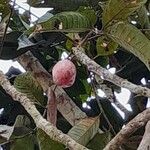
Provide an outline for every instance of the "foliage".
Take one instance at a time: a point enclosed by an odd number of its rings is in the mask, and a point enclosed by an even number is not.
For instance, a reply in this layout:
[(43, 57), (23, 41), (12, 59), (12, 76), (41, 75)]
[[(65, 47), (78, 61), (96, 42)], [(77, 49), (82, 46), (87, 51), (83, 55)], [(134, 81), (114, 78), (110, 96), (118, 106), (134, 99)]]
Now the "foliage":
[[(1, 19), (0, 28), (0, 59), (7, 60), (11, 59), (15, 60), (23, 54), (29, 51), (33, 54), (46, 70), (51, 74), (52, 68), (61, 58), (63, 52), (67, 53), (72, 62), (75, 64), (77, 71), (77, 77), (73, 86), (64, 89), (69, 96), (76, 104), (76, 105), (90, 117), (82, 120), (71, 128), (65, 125), (69, 123), (58, 112), (56, 126), (72, 137), (76, 141), (94, 150), (103, 149), (113, 136), (112, 127), (117, 134), (125, 122), (127, 122), (140, 112), (146, 109), (147, 98), (132, 94), (128, 103), (132, 106), (132, 113), (123, 120), (118, 112), (109, 101), (111, 99), (116, 100), (114, 93), (118, 88), (111, 83), (103, 81), (102, 79), (97, 80), (95, 75), (89, 71), (85, 66), (78, 62), (72, 53), (72, 47), (79, 45), (85, 48), (84, 53), (104, 68), (112, 67), (116, 67), (116, 74), (136, 84), (141, 84), (141, 80), (144, 76), (146, 81), (150, 80), (150, 36), (149, 32), (150, 26), (150, 18), (147, 14), (149, 10), (150, 2), (145, 0), (62, 0), (26, 0), (30, 6), (39, 8), (44, 7), (50, 7), (54, 9), (49, 11), (35, 22), (31, 22), (30, 17), (30, 13), (28, 9), (24, 14), (19, 14), (19, 11), (10, 4), (8, 0), (0, 0), (0, 15)], [(0, 108), (4, 108), (3, 112), (0, 116), (0, 129), (0, 142), (4, 148), (13, 150), (26, 149), (32, 150), (37, 149), (44, 150), (53, 149), (60, 150), (67, 149), (60, 143), (56, 142), (51, 139), (41, 130), (37, 128), (29, 114), (24, 109), (20, 104), (16, 102), (0, 87)], [(6, 74), (9, 79), (16, 89), (25, 94), (34, 103), (41, 114), (45, 117), (47, 98), (39, 82), (33, 76), (30, 72), (23, 73), (19, 72), (14, 68), (11, 69)], [(96, 90), (103, 85), (107, 86), (112, 92), (111, 98), (106, 92), (106, 97), (102, 98)], [(134, 134), (140, 138), (143, 134), (143, 129), (142, 131)], [(6, 26), (10, 29), (3, 35)], [(103, 130), (102, 134), (98, 133), (99, 127)], [(136, 143), (133, 149), (137, 149), (138, 144)], [(86, 109), (81, 106), (86, 103)], [(4, 127), (7, 133), (1, 131)], [(124, 147), (128, 150), (128, 145)], [(73, 119), (81, 119), (79, 118), (70, 118)], [(132, 23), (136, 20), (136, 24)], [(31, 23), (34, 24), (31, 28)]]

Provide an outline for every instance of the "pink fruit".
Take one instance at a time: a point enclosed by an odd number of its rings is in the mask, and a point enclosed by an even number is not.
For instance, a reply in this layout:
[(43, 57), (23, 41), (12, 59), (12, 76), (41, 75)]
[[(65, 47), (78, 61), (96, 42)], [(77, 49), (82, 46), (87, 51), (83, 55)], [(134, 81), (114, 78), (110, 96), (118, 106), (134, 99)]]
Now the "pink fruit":
[(55, 84), (64, 88), (66, 88), (72, 86), (75, 80), (76, 76), (76, 68), (74, 64), (69, 60), (65, 59), (66, 60), (62, 60), (56, 63), (57, 64), (53, 67), (52, 72), (53, 80)]

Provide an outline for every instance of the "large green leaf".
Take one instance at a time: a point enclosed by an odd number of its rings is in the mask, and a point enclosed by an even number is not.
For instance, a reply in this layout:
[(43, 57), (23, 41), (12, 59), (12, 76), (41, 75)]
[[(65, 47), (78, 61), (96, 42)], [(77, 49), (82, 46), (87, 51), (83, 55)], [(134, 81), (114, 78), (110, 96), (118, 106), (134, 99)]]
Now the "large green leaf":
[(90, 24), (94, 26), (94, 25), (96, 22), (97, 17), (96, 16), (96, 12), (90, 7), (84, 7), (83, 6), (79, 7), (80, 8), (76, 11), (78, 12), (84, 16), (85, 16), (89, 19), (90, 23)]
[(136, 10), (142, 6), (142, 5), (146, 3), (146, 0), (109, 0), (104, 10), (103, 15), (103, 25), (105, 26), (109, 24), (111, 22), (115, 20), (123, 20), (125, 19), (130, 15)]
[(83, 145), (86, 145), (95, 135), (98, 131), (99, 125), (99, 117), (95, 117), (97, 118), (88, 118), (84, 119), (72, 128), (68, 133), (69, 136), (71, 137), (77, 142)]
[(34, 135), (34, 131), (31, 127), (30, 125), (31, 123), (30, 119), (26, 116), (22, 115), (18, 115), (20, 116), (17, 116), (14, 126), (14, 130), (12, 136), (10, 137), (10, 141), (12, 141), (10, 145), (10, 149), (13, 150), (34, 150), (36, 143), (37, 145), (36, 140), (36, 136)]
[(150, 42), (142, 32), (135, 27), (129, 24), (123, 22), (119, 22), (110, 27), (110, 31), (108, 36), (109, 36), (116, 42), (139, 58), (147, 67), (150, 71)]
[(92, 27), (91, 26), (89, 19), (85, 16), (79, 13), (80, 12), (75, 12), (69, 11), (71, 12), (65, 12), (59, 13), (55, 15), (51, 18), (45, 22), (44, 21), (41, 25), (43, 29), (43, 30), (47, 30), (47, 31), (51, 30), (60, 29), (60, 31), (69, 32), (83, 32), (88, 30)]
[(10, 150), (35, 150), (34, 140), (34, 136), (31, 134), (22, 138), (19, 138), (12, 142), (14, 143), (12, 144)]
[(45, 132), (40, 129), (37, 129), (37, 136), (40, 149), (41, 150), (65, 150), (65, 146), (58, 142), (54, 141), (51, 139), (50, 138)]
[(18, 91), (19, 91), (26, 94), (28, 98), (34, 102), (35, 102), (39, 103), (43, 105), (44, 101), (44, 97), (42, 88), (38, 82), (32, 75), (32, 74), (28, 72), (29, 73), (20, 74), (22, 75), (17, 76), (15, 80), (14, 85)]

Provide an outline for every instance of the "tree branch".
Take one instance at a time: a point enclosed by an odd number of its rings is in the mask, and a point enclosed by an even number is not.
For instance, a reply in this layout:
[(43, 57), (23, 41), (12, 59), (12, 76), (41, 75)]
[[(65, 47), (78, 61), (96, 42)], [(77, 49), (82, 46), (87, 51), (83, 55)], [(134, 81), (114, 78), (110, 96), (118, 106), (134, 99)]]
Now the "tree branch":
[(124, 127), (121, 130), (106, 146), (104, 149), (105, 150), (115, 150), (119, 149), (119, 148), (122, 144), (126, 142), (126, 138), (127, 140), (130, 136), (132, 134), (138, 129), (145, 125), (150, 119), (150, 108), (147, 109), (141, 113), (139, 114), (133, 119)]
[(111, 82), (120, 87), (126, 88), (130, 90), (130, 91), (139, 95), (146, 96), (146, 97), (150, 97), (150, 89), (148, 89), (148, 88), (137, 85), (134, 84), (116, 75), (112, 74), (107, 70), (99, 65), (94, 61), (89, 58), (85, 53), (84, 55), (84, 51), (83, 48), (79, 47), (74, 47), (72, 48), (73, 52), (77, 58), (82, 64), (86, 65), (89, 71), (93, 72), (99, 76), (103, 79)]
[[(66, 93), (63, 89), (57, 86), (55, 90), (56, 98), (58, 101), (57, 109), (58, 107), (58, 109), (61, 113), (67, 120), (71, 125), (75, 125), (76, 123), (80, 122), (80, 120), (87, 117), (85, 113), (80, 110), (72, 100)], [(28, 52), (24, 54), (17, 58), (18, 62), (25, 68), (25, 70), (32, 72), (33, 75), (38, 81), (41, 85), (44, 91), (45, 92), (47, 93), (48, 88), (53, 85), (52, 79), (51, 75), (47, 72), (39, 62), (32, 54), (31, 52)], [(63, 98), (63, 102), (61, 104), (61, 102)], [(52, 88), (54, 87), (55, 89), (55, 84)]]
[(44, 119), (38, 111), (33, 103), (27, 98), (25, 94), (18, 92), (10, 83), (6, 78), (4, 74), (0, 71), (0, 84), (7, 93), (15, 100), (21, 103), (29, 114), (30, 114), (34, 121), (37, 127), (43, 130), (46, 134), (50, 136), (50, 138), (56, 141), (58, 141), (65, 145), (67, 147), (71, 150), (88, 150), (87, 148), (74, 141), (72, 138), (67, 135), (63, 133), (55, 127), (50, 123)]
[(150, 132), (150, 122), (149, 120), (145, 128), (145, 132), (143, 136), (143, 138), (137, 150), (149, 150), (150, 148), (150, 140), (149, 136)]

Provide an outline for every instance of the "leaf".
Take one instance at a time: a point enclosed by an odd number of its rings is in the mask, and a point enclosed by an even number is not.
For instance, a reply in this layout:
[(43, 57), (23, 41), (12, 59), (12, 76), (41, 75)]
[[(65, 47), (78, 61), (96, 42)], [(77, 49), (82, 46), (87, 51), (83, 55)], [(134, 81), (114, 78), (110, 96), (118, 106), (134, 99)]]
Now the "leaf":
[(55, 126), (56, 126), (57, 118), (57, 101), (56, 96), (54, 92), (50, 87), (48, 90), (48, 95), (47, 93), (48, 98), (47, 107), (47, 120)]
[(30, 121), (28, 117), (24, 115), (18, 115), (15, 122), (14, 126), (16, 127), (29, 126), (30, 125)]
[(84, 119), (76, 125), (73, 127), (72, 128), (68, 133), (69, 136), (71, 137), (77, 142), (83, 145), (86, 145), (95, 135), (98, 131), (99, 125), (99, 117), (95, 117), (97, 118), (88, 118)]
[(33, 130), (32, 130), (30, 125), (31, 123), (28, 117), (24, 115), (18, 115), (14, 124), (14, 129), (13, 133), (10, 138), (10, 141), (14, 141), (10, 143), (10, 150), (34, 150), (36, 142), (35, 137), (34, 133), (33, 135)]
[(40, 149), (41, 150), (65, 150), (65, 146), (58, 142), (54, 141), (51, 139), (50, 138), (45, 132), (40, 129), (37, 129), (37, 136)]
[(19, 140), (19, 138), (15, 140), (11, 146), (10, 150), (35, 150), (34, 140), (34, 136), (32, 134), (30, 135), (23, 137), (25, 138), (20, 138)]
[(115, 53), (118, 46), (118, 44), (110, 39), (106, 37), (102, 36), (98, 38), (97, 41), (96, 48), (97, 46), (97, 51), (98, 55), (103, 56), (107, 56)]
[(87, 79), (88, 77), (86, 68), (83, 66), (78, 66), (77, 69), (77, 77), (79, 78), (76, 78), (75, 83), (70, 87), (65, 89), (65, 90), (68, 94), (70, 96), (74, 99), (75, 97), (78, 100), (82, 101), (80, 102), (85, 102), (87, 98), (87, 96), (88, 98), (91, 92), (91, 86), (87, 81)]
[(142, 32), (135, 27), (129, 24), (127, 24), (123, 22), (119, 22), (115, 24), (110, 28), (109, 37), (111, 38), (116, 42), (139, 58), (147, 67), (150, 71), (150, 42), (145, 36)]
[(104, 10), (103, 15), (103, 26), (106, 26), (110, 23), (115, 20), (120, 20), (120, 21), (125, 19), (130, 15), (136, 10), (146, 3), (146, 0), (109, 0)]
[(93, 27), (96, 22), (97, 16), (96, 18), (96, 13), (92, 8), (83, 6), (80, 6), (78, 10), (76, 11), (78, 12), (84, 16), (86, 16), (90, 22), (90, 23)]
[(39, 104), (43, 105), (44, 101), (43, 89), (42, 88), (38, 82), (32, 75), (32, 74), (28, 72), (23, 74), (22, 74), (16, 77), (15, 82), (14, 80), (14, 85), (18, 91), (19, 91), (27, 95), (28, 98), (34, 102), (41, 103)]
[[(24, 22), (21, 18), (17, 11), (14, 11), (13, 15), (10, 21), (9, 26), (13, 31), (18, 31), (22, 32), (29, 28), (29, 24), (28, 27), (27, 24), (24, 23)], [(23, 26), (25, 25), (26, 25), (27, 26)]]
[[(21, 32), (13, 31), (15, 32), (13, 32), (6, 34), (6, 36), (4, 42), (2, 53), (0, 57), (0, 58), (5, 60), (12, 59), (13, 59), (19, 56), (28, 51), (27, 49), (22, 49), (24, 50), (17, 51), (18, 44), (18, 40), (19, 36), (23, 33)], [(0, 45), (1, 47), (1, 43), (0, 41)], [(1, 37), (0, 39), (1, 41)]]
[(111, 139), (111, 133), (110, 132), (106, 132), (104, 133), (97, 133), (94, 137), (87, 145), (88, 148), (94, 150), (100, 150), (104, 149), (104, 148), (108, 143)]
[(19, 43), (18, 41), (19, 46), (18, 44), (18, 50), (17, 48), (18, 51), (22, 50), (27, 51), (33, 49), (31, 50), (36, 49), (37, 49), (39, 45), (31, 42), (25, 34), (22, 34), (18, 39)]
[(78, 12), (74, 12), (70, 11), (71, 12), (62, 12), (55, 15), (51, 18), (45, 22), (44, 21), (41, 25), (43, 30), (49, 31), (50, 30), (54, 30), (58, 29), (63, 32), (84, 32), (90, 29), (91, 27), (91, 26), (90, 22), (86, 16), (84, 16)]

